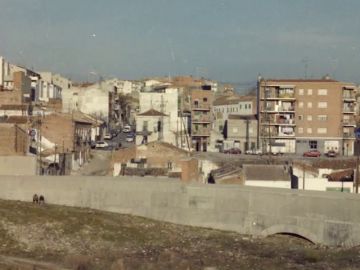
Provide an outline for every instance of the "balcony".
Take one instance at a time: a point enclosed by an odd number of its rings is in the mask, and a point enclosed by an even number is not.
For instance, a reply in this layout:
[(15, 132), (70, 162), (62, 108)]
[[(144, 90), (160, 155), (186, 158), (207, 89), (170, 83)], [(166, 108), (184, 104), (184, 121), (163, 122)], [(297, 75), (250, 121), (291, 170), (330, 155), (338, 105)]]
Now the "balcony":
[(343, 138), (350, 139), (355, 139), (355, 135), (352, 133), (343, 133)]
[(356, 123), (355, 120), (343, 120), (343, 126), (356, 127)]
[(196, 130), (192, 130), (191, 135), (191, 136), (196, 137), (196, 136), (199, 137), (209, 137), (210, 135), (210, 131), (211, 133), (210, 129), (200, 129)]
[(356, 100), (356, 98), (354, 94), (352, 93), (343, 93), (343, 101), (346, 102), (355, 102)]
[(284, 131), (278, 130), (280, 131), (275, 130), (271, 130), (269, 136), (269, 131), (265, 130), (262, 131), (261, 136), (262, 137), (269, 138), (267, 137), (278, 138), (290, 138), (295, 137), (295, 132), (292, 128), (291, 131), (290, 130)]
[(209, 115), (204, 115), (198, 116), (200, 115), (195, 115), (194, 117), (193, 115), (192, 122), (195, 123), (211, 123), (211, 119)]
[(265, 96), (262, 97), (261, 100), (295, 100), (295, 94), (293, 93), (284, 93), (280, 92), (278, 93), (265, 93)]
[(261, 112), (263, 113), (267, 112), (268, 113), (277, 113), (282, 112), (295, 113), (295, 107), (287, 107), (273, 106), (275, 107), (270, 107), (262, 108)]
[(210, 111), (211, 107), (209, 104), (200, 104), (196, 105), (197, 104), (193, 105), (191, 109), (195, 111)]
[(276, 125), (283, 126), (281, 125), (286, 126), (295, 126), (296, 124), (295, 125), (295, 121), (294, 119), (286, 120), (279, 119), (277, 120), (269, 119), (271, 120), (262, 119), (261, 122), (264, 125)]
[(347, 106), (343, 107), (343, 113), (350, 114), (354, 114), (355, 112), (355, 107), (351, 106)]

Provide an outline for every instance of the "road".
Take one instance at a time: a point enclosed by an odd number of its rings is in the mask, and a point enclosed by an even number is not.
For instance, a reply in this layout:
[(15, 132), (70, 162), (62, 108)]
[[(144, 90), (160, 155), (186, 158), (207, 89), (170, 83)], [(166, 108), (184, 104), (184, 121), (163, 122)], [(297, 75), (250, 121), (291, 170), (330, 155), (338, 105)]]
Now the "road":
[(92, 150), (92, 157), (90, 161), (83, 166), (78, 170), (72, 172), (72, 175), (96, 176), (104, 176), (109, 175), (111, 162), (111, 151), (96, 150)]
[(287, 161), (291, 162), (295, 160), (299, 160), (304, 161), (311, 163), (318, 161), (339, 161), (341, 164), (341, 161), (351, 161), (355, 159), (355, 156), (344, 157), (342, 156), (334, 158), (324, 157), (317, 158), (307, 157), (303, 157), (302, 155), (290, 154), (285, 154), (280, 156), (268, 155), (252, 155), (238, 154), (240, 155), (234, 154), (225, 154), (217, 152), (195, 152), (192, 156), (202, 159), (204, 159), (219, 163), (236, 163), (240, 162), (241, 163), (245, 162), (252, 163), (262, 163), (260, 164), (269, 163), (283, 163)]

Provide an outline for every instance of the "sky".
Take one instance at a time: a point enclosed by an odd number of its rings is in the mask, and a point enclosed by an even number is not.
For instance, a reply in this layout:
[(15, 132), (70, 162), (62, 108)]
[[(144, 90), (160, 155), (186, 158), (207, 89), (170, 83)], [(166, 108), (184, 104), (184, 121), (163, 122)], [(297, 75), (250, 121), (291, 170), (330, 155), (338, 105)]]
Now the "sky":
[(95, 80), (100, 76), (106, 78), (117, 77), (123, 79), (140, 79), (144, 77), (186, 75), (201, 76), (225, 82), (247, 83), (256, 81), (258, 74), (268, 78), (317, 78), (329, 73), (335, 79), (352, 82), (360, 82), (360, 0), (60, 0), (0, 0), (0, 54), (11, 62), (41, 71), (47, 70), (60, 73), (74, 80)]

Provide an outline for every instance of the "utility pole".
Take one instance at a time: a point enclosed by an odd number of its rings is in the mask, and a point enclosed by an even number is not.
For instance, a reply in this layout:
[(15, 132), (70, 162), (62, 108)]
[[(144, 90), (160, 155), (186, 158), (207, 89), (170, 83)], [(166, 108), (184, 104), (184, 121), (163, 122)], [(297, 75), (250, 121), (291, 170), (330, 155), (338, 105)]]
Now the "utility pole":
[(303, 171), (303, 190), (305, 190), (305, 164), (304, 162), (302, 167)]

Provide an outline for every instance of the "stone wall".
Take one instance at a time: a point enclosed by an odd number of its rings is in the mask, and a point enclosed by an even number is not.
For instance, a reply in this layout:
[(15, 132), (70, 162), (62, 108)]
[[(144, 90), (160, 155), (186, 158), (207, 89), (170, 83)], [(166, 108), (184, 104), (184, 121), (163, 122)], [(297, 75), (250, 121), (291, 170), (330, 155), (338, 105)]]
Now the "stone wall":
[(148, 177), (123, 178), (101, 177), (19, 177), (1, 176), (0, 181), (0, 199), (31, 201), (34, 193), (45, 195), (46, 202), (55, 204), (91, 208), (120, 213), (131, 214), (174, 223), (195, 226), (234, 231), (244, 234), (249, 234), (257, 236), (265, 236), (278, 233), (287, 233), (296, 234), (306, 238), (313, 242), (331, 245), (355, 246), (360, 244), (360, 197), (355, 194), (345, 194), (333, 192), (323, 192), (301, 191), (265, 188), (243, 187), (232, 185), (212, 185), (194, 184), (188, 185), (165, 178), (161, 180)]

